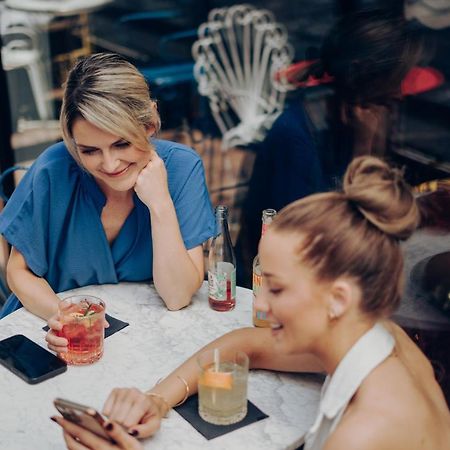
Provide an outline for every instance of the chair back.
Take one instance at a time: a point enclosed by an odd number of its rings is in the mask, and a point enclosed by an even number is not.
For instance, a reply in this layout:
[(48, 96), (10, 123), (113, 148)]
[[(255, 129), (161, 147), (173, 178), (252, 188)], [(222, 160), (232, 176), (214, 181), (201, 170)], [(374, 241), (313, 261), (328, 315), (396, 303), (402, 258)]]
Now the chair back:
[(249, 5), (243, 4), (225, 8), (212, 9), (207, 21), (198, 28), (198, 40), (193, 45), (192, 51), (195, 62), (194, 75), (198, 83), (198, 90), (201, 95), (208, 97), (213, 116), (223, 136), (222, 143), (224, 149), (239, 145), (244, 145), (262, 140), (266, 132), (283, 109), (286, 91), (293, 87), (274, 75), (282, 68), (287, 66), (292, 62), (293, 48), (288, 42), (287, 32), (284, 26), (276, 22), (272, 13), (264, 9), (257, 9)]

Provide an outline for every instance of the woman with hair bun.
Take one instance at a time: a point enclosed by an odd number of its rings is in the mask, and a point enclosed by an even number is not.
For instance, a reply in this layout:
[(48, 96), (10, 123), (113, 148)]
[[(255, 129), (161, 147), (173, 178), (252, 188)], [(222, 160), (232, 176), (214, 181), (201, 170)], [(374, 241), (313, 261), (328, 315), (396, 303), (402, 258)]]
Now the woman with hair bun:
[[(426, 358), (401, 328), (389, 321), (389, 317), (399, 304), (402, 292), (402, 256), (398, 241), (409, 238), (418, 223), (418, 210), (413, 195), (398, 171), (375, 157), (359, 157), (352, 162), (345, 175), (343, 191), (312, 195), (291, 204), (281, 211), (261, 240), (259, 252), (263, 275), (263, 284), (257, 300), (258, 308), (267, 314), (272, 329), (246, 328), (234, 331), (209, 344), (207, 348), (219, 347), (224, 355), (237, 349), (244, 351), (249, 355), (251, 367), (294, 372), (324, 371), (327, 375), (322, 391), (317, 417), (305, 438), (305, 450), (450, 450), (450, 414), (442, 392), (435, 379), (432, 367)], [(129, 433), (143, 437), (153, 434), (168, 407), (177, 403), (186, 395), (184, 379), (191, 393), (196, 391), (198, 373), (194, 355), (153, 389), (152, 400), (135, 389), (115, 389), (105, 404), (105, 412), (113, 420), (121, 421)], [(88, 443), (93, 436), (58, 417), (57, 422), (65, 428), (65, 439), (70, 445), (74, 436)], [(130, 437), (113, 424), (114, 436), (117, 442), (124, 442), (123, 448), (136, 448), (125, 443)], [(123, 412), (135, 410), (137, 418), (122, 420)]]
[[(186, 306), (203, 281), (204, 275), (202, 243), (215, 234), (215, 220), (206, 186), (202, 161), (194, 151), (177, 143), (155, 139), (161, 120), (145, 79), (137, 69), (119, 55), (100, 53), (79, 60), (70, 71), (65, 87), (60, 119), (64, 142), (59, 142), (43, 152), (27, 172), (8, 202), (0, 217), (0, 231), (13, 248), (7, 265), (7, 279), (13, 294), (3, 308), (0, 318), (23, 305), (31, 312), (47, 320), (57, 312), (59, 300), (55, 293), (92, 284), (117, 283), (121, 281), (153, 281), (167, 308), (173, 311)], [(51, 330), (47, 339), (52, 350), (63, 351), (67, 340), (55, 336)], [(49, 325), (57, 330), (60, 324), (52, 318)]]

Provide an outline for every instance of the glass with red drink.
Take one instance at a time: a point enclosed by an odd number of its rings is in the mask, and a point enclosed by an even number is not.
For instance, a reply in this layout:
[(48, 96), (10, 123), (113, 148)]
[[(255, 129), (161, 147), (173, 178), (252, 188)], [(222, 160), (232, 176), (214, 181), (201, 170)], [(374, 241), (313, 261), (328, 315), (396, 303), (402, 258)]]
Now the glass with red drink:
[(105, 309), (105, 303), (100, 299), (94, 296), (88, 295), (76, 295), (62, 299), (59, 305), (60, 320), (63, 326), (57, 335), (68, 339), (68, 352), (64, 353), (59, 353), (58, 356), (69, 364), (80, 365), (92, 363), (100, 359), (103, 353)]

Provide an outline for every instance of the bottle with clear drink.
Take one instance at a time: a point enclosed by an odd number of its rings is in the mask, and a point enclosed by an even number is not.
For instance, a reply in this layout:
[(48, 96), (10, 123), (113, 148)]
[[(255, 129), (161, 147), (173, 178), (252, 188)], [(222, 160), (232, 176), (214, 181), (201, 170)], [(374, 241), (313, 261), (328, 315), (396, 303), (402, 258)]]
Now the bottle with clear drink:
[[(270, 325), (266, 318), (265, 312), (259, 311), (255, 308), (255, 300), (262, 283), (262, 275), (259, 256), (257, 253), (253, 261), (253, 275), (252, 279), (253, 297), (253, 325), (259, 327), (269, 327)], [(273, 209), (265, 209), (262, 213), (262, 227), (261, 238), (263, 237), (265, 232), (267, 228), (276, 216), (277, 212)]]
[(218, 229), (218, 234), (212, 241), (209, 252), (208, 285), (209, 306), (216, 311), (227, 311), (231, 310), (235, 307), (236, 297), (236, 261), (231, 239), (228, 226), (228, 207), (220, 205), (215, 208), (215, 213)]

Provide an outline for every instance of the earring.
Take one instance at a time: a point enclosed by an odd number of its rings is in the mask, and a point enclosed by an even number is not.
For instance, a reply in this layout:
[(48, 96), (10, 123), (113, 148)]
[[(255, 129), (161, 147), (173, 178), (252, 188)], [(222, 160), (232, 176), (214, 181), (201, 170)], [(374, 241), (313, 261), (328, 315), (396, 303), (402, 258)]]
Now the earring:
[(337, 314), (336, 313), (333, 309), (329, 310), (328, 315), (328, 316), (331, 321), (336, 319), (337, 318)]

